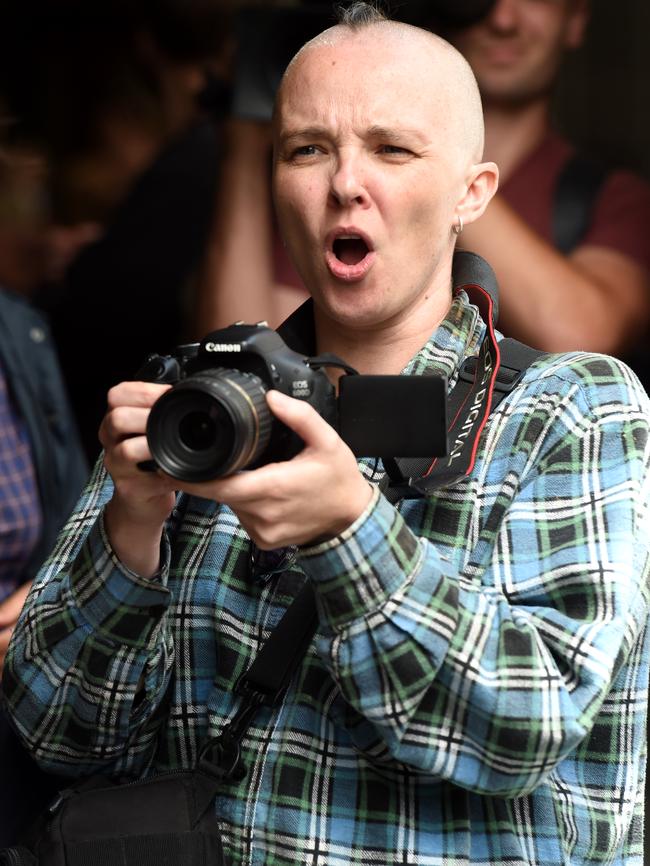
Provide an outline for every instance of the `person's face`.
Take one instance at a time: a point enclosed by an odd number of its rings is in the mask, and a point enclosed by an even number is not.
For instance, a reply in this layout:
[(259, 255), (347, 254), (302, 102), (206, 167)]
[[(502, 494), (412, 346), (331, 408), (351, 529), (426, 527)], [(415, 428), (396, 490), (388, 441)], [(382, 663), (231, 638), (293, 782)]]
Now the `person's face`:
[(387, 46), (372, 36), (356, 36), (337, 44), (310, 49), (291, 71), (278, 104), (275, 132), (274, 196), (281, 232), (299, 272), (319, 308), (336, 321), (363, 328), (399, 321), (427, 302), (453, 252), (452, 225), (456, 222), (455, 205), (463, 193), (466, 167), (454, 136), (444, 88), (436, 88), (429, 66), (408, 52), (408, 46)]
[(564, 52), (580, 44), (587, 18), (587, 5), (585, 0), (496, 0), (489, 14), (477, 24), (452, 35), (450, 39), (468, 61), (477, 79), (485, 105), (496, 103), (511, 104), (524, 103), (549, 94), (557, 75)]

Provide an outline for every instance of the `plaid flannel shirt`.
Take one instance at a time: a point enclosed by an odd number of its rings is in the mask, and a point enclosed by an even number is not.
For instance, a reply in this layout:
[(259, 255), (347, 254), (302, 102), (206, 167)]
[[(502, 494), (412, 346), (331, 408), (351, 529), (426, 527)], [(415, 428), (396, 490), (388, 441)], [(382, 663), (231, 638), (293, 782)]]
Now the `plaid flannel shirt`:
[[(136, 776), (192, 765), (208, 732), (216, 736), (239, 705), (231, 689), (307, 578), (316, 589), (320, 628), (280, 707), (261, 710), (243, 741), (246, 780), (226, 786), (216, 802), (228, 855), (234, 864), (312, 864), (322, 866), (424, 864), (641, 864), (648, 662), (649, 400), (628, 368), (609, 357), (579, 353), (540, 358), (492, 416), (481, 437), (475, 468), (468, 478), (425, 499), (392, 505), (377, 491), (365, 513), (341, 537), (302, 551), (297, 566), (262, 583), (249, 575), (250, 542), (232, 511), (211, 501), (181, 496), (164, 540), (160, 576), (145, 581), (119, 563), (103, 531), (102, 512), (112, 487), (99, 465), (31, 593), (12, 642), (4, 680), (9, 710), (24, 740), (42, 765), (70, 776), (96, 772)], [(445, 372), (452, 384), (461, 359), (476, 352), (485, 325), (461, 292), (442, 325), (409, 365), (408, 373)]]

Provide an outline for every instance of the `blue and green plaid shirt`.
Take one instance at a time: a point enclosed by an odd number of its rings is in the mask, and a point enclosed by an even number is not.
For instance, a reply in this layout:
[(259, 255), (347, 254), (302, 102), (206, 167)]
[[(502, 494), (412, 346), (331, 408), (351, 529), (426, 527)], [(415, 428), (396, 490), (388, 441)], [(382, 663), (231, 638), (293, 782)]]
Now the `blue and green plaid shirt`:
[[(475, 468), (468, 478), (423, 500), (405, 501), (396, 509), (377, 491), (367, 511), (340, 537), (301, 552), (297, 565), (263, 583), (249, 574), (250, 542), (231, 510), (208, 500), (181, 496), (164, 541), (160, 578), (145, 581), (120, 564), (103, 533), (102, 512), (112, 486), (99, 465), (30, 595), (11, 645), (4, 683), (10, 714), (33, 754), (45, 768), (72, 775), (101, 772), (135, 777), (192, 764), (208, 732), (216, 736), (239, 706), (232, 689), (306, 579), (314, 582), (320, 621), (318, 632), (280, 707), (261, 711), (244, 739), (245, 780), (227, 785), (215, 804), (233, 864), (363, 866), (494, 864), (641, 864), (648, 666), (650, 404), (628, 368), (604, 355), (543, 356), (493, 414), (481, 437)], [(485, 325), (462, 293), (437, 331), (409, 365), (408, 373), (446, 372), (452, 385), (460, 362), (477, 350)]]

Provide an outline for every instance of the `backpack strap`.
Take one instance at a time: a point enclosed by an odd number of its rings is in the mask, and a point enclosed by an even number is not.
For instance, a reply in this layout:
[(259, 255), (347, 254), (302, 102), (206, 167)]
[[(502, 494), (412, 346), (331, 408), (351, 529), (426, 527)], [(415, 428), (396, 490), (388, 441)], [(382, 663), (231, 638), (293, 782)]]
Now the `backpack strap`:
[(493, 413), (502, 400), (508, 395), (521, 380), (527, 369), (538, 359), (548, 354), (542, 350), (531, 347), (512, 338), (505, 338), (499, 343), (500, 353), (500, 366), (494, 388), (490, 412)]
[(567, 160), (557, 179), (553, 198), (552, 223), (553, 243), (558, 250), (567, 254), (577, 247), (589, 228), (596, 199), (608, 174), (608, 168), (602, 163), (581, 153), (576, 153)]

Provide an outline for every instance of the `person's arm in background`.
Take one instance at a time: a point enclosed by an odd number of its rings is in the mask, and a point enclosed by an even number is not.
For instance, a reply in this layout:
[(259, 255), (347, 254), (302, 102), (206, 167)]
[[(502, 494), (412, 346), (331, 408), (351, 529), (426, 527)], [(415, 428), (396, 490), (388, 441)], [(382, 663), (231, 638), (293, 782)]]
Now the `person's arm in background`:
[(218, 190), (213, 229), (208, 244), (197, 292), (195, 333), (200, 336), (211, 330), (223, 327), (240, 320), (248, 322), (267, 321), (271, 327), (277, 326), (307, 295), (293, 286), (284, 285), (276, 280), (274, 258), (274, 225), (270, 179), (271, 141), (269, 124), (231, 118), (224, 132), (224, 154)]
[[(0, 523), (0, 676), (10, 639), (37, 570), (48, 555), (60, 528), (77, 499), (87, 477), (88, 470), (80, 445), (75, 420), (46, 318), (25, 297), (0, 287), (0, 504), (2, 511)], [(63, 266), (68, 257), (94, 233), (86, 227), (62, 233), (49, 249), (58, 259), (52, 266)]]
[(621, 354), (638, 338), (650, 321), (650, 273), (630, 257), (607, 247), (583, 244), (567, 257), (559, 252), (525, 223), (500, 195), (496, 195), (481, 219), (464, 229), (459, 244), (487, 258), (498, 276), (500, 292), (499, 329), (548, 352), (581, 349), (612, 354)]

